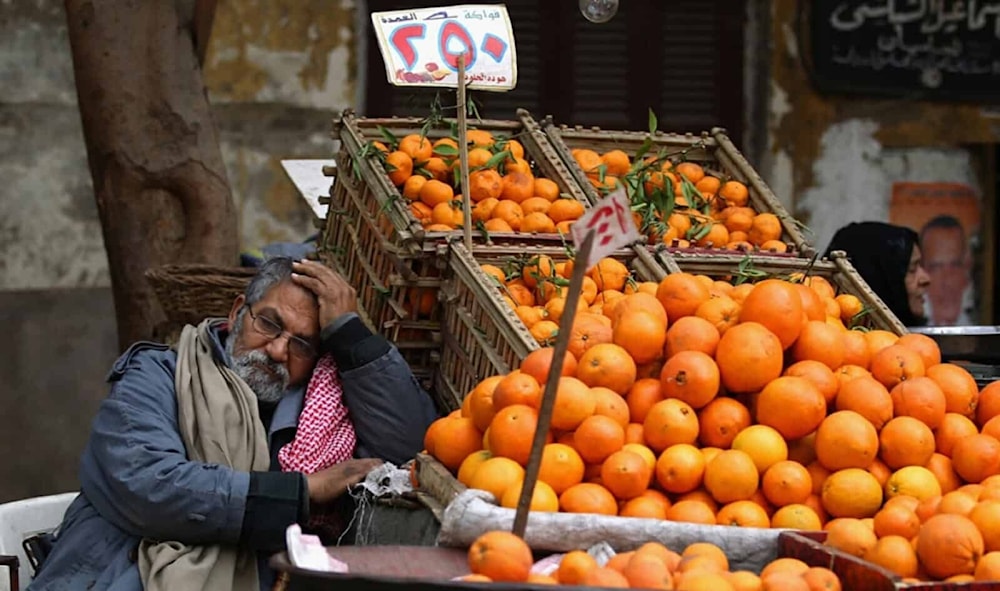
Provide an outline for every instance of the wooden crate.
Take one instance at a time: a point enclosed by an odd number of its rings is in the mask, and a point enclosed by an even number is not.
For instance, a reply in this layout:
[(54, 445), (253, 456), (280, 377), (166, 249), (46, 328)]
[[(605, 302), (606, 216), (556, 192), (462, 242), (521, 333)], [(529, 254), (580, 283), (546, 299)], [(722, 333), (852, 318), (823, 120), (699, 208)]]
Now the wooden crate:
[[(358, 118), (349, 109), (335, 122), (333, 136), (342, 144), (336, 156), (338, 172), (337, 184), (343, 183), (354, 199), (353, 205), (335, 197), (330, 210), (354, 207), (363, 212), (374, 224), (381, 238), (410, 255), (418, 255), (432, 249), (447, 236), (461, 236), (463, 232), (427, 232), (413, 215), (408, 202), (390, 180), (385, 167), (366, 147), (369, 142), (384, 141), (383, 130), (398, 138), (425, 132), (422, 120), (414, 118)], [(590, 200), (577, 184), (537, 123), (527, 111), (519, 110), (517, 121), (485, 120), (471, 122), (469, 127), (490, 132), (496, 137), (518, 140), (524, 147), (525, 159), (532, 163), (537, 176), (550, 179), (558, 185), (562, 196), (590, 205)], [(473, 235), (477, 243), (503, 242), (511, 240), (558, 246), (562, 239), (558, 234), (494, 234), (488, 237), (474, 230)], [(442, 124), (425, 131), (427, 139), (433, 141), (451, 135), (453, 120), (445, 120)]]
[(428, 454), (420, 453), (415, 457), (416, 467), (416, 476), (419, 486), (417, 491), (421, 501), (430, 508), (440, 523), (443, 511), (454, 498), (468, 488), (458, 481), (445, 466)]
[(744, 254), (721, 251), (715, 254), (691, 253), (675, 250), (659, 249), (655, 256), (669, 273), (684, 272), (707, 275), (714, 278), (725, 278), (739, 276), (742, 269), (781, 277), (799, 273), (823, 277), (832, 283), (839, 293), (847, 293), (857, 296), (870, 311), (867, 317), (867, 325), (872, 328), (884, 329), (901, 336), (909, 331), (859, 275), (842, 251), (833, 252), (829, 259), (815, 260), (798, 257), (779, 257), (748, 253)]
[[(449, 280), (442, 290), (444, 303), (443, 348), (435, 381), (436, 394), (452, 409), (459, 408), (464, 397), (478, 382), (487, 377), (509, 373), (532, 351), (540, 347), (524, 324), (504, 301), (496, 282), (481, 269), (480, 264), (504, 265), (513, 260), (525, 261), (541, 255), (551, 256), (555, 261), (568, 260), (566, 248), (551, 248), (528, 245), (514, 245), (476, 248), (471, 252), (459, 241), (451, 243), (448, 266)], [(611, 255), (625, 263), (639, 280), (659, 281), (666, 272), (648, 252), (641, 248), (625, 248)]]
[[(335, 124), (335, 138), (341, 142), (326, 220), (322, 220), (318, 251), (321, 259), (344, 277), (357, 291), (361, 315), (373, 329), (393, 341), (426, 387), (431, 387), (440, 358), (442, 342), (441, 325), (445, 312), (439, 292), (444, 280), (449, 242), (462, 239), (462, 232), (426, 232), (409, 210), (408, 203), (390, 181), (383, 165), (373, 156), (362, 156), (367, 142), (382, 139), (379, 128), (385, 128), (398, 137), (422, 131), (419, 119), (360, 119), (348, 111)], [(526, 158), (533, 162), (540, 175), (555, 181), (564, 196), (588, 203), (530, 115), (524, 115), (519, 121), (482, 121), (475, 124), (476, 128), (488, 130), (498, 136), (515, 137), (524, 145)], [(476, 244), (484, 248), (511, 243), (561, 247), (564, 238), (556, 234), (494, 234), (487, 236), (475, 231)], [(449, 129), (431, 129), (426, 136), (431, 140), (448, 135)]]
[[(827, 534), (822, 531), (795, 531), (785, 530), (778, 535), (777, 556), (797, 558), (813, 566), (823, 566), (831, 569), (840, 577), (844, 589), (863, 591), (891, 591), (904, 585), (899, 577), (883, 568), (823, 544)], [(441, 509), (435, 512), (440, 521), (441, 510), (460, 494), (466, 491), (467, 487), (457, 481), (451, 473), (433, 457), (426, 454), (419, 454), (416, 459), (419, 488), (431, 500), (431, 504)], [(728, 526), (704, 526), (738, 538), (743, 528)], [(914, 586), (928, 589), (941, 584), (926, 583)], [(646, 540), (635, 540), (637, 546)]]
[[(349, 572), (344, 574), (314, 572), (292, 566), (285, 552), (274, 555), (269, 564), (280, 573), (288, 591), (306, 591), (331, 589), (335, 586), (345, 586), (363, 591), (436, 591), (442, 589), (484, 589), (483, 584), (454, 580), (468, 573), (468, 550), (463, 548), (397, 546), (379, 546), (359, 547), (344, 546), (327, 548), (330, 555), (348, 564)], [(837, 574), (845, 591), (887, 591), (894, 589), (893, 582), (885, 578), (885, 571), (847, 555), (831, 556), (823, 552), (811, 552), (818, 544), (813, 538), (796, 532), (784, 531), (775, 536), (773, 555), (777, 558), (785, 557), (798, 558), (810, 565), (829, 568)], [(527, 583), (493, 582), (488, 587), (500, 591), (550, 591), (551, 586)], [(726, 527), (728, 535), (734, 539), (740, 536), (740, 528)], [(953, 587), (968, 588), (985, 591), (986, 587), (973, 583)], [(755, 565), (758, 574), (763, 565)]]
[(591, 183), (572, 155), (573, 149), (590, 149), (600, 153), (616, 149), (624, 151), (633, 159), (647, 138), (652, 138), (653, 147), (647, 154), (698, 163), (714, 175), (727, 180), (737, 180), (745, 184), (749, 191), (749, 205), (759, 213), (774, 213), (780, 221), (783, 229), (782, 240), (803, 256), (810, 257), (816, 252), (803, 233), (802, 227), (784, 207), (772, 191), (728, 137), (724, 129), (715, 128), (700, 135), (657, 132), (651, 136), (646, 132), (602, 130), (598, 128), (585, 129), (580, 126), (572, 127), (554, 124), (550, 117), (541, 122), (541, 126), (552, 145), (589, 199), (593, 202), (600, 198), (598, 191)]
[(830, 568), (840, 576), (843, 590), (876, 591), (895, 591), (899, 590), (930, 591), (1000, 591), (1000, 581), (978, 581), (963, 583), (953, 583), (938, 581), (905, 582), (896, 574), (884, 568), (862, 559), (821, 543), (827, 538), (825, 532), (797, 532), (779, 537), (780, 551), (782, 555), (800, 559), (810, 564), (821, 564)]
[(824, 566), (834, 571), (839, 576), (843, 590), (870, 591), (892, 591), (904, 585), (899, 577), (886, 569), (857, 557), (823, 544), (826, 537), (826, 532), (789, 532), (778, 537), (779, 552), (782, 556), (796, 558), (812, 565)]

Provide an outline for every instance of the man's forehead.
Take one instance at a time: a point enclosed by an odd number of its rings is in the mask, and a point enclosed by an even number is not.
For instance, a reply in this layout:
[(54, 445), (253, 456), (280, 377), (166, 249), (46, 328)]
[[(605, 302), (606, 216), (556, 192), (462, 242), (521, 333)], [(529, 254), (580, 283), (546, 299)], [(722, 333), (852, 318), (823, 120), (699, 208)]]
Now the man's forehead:
[(926, 231), (921, 246), (925, 252), (941, 249), (956, 248), (961, 248), (964, 243), (964, 234), (961, 228), (933, 228)]
[[(258, 305), (262, 309), (269, 309), (278, 315), (287, 328), (297, 328), (301, 330), (310, 327), (313, 333), (318, 330), (318, 303), (312, 292), (289, 281), (280, 283), (274, 286), (265, 293)], [(298, 328), (291, 326), (298, 324)]]
[(959, 240), (964, 239), (964, 230), (960, 227), (951, 226), (947, 227), (934, 227), (924, 230), (922, 238), (925, 240), (929, 237), (940, 239), (945, 236)]

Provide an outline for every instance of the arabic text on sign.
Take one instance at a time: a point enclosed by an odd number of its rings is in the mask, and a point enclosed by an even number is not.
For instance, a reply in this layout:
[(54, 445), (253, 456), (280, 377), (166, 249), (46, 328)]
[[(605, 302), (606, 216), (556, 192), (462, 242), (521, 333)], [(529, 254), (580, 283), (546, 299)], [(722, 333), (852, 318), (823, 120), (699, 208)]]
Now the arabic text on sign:
[(972, 32), (985, 29), (992, 22), (993, 35), (1000, 40), (1000, 2), (985, 0), (953, 1), (935, 0), (884, 0), (868, 2), (841, 2), (830, 14), (830, 24), (834, 29), (845, 32), (853, 31), (863, 26), (870, 20), (880, 24), (886, 24), (893, 26), (919, 23), (921, 33), (928, 34), (940, 32), (953, 33), (962, 29)]
[(993, 77), (1000, 73), (1000, 0), (845, 0), (838, 2), (825, 2), (821, 17), (830, 28), (831, 36), (823, 41), (831, 64), (859, 72), (884, 73), (907, 73), (923, 89), (954, 88), (955, 80)]

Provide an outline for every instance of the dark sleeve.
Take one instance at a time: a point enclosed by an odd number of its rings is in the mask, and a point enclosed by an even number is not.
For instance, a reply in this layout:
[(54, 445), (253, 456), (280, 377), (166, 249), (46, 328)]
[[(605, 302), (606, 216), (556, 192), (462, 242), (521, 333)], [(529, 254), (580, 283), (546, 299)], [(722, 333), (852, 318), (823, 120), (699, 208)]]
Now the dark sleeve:
[(356, 433), (358, 457), (375, 457), (400, 465), (411, 459), (422, 449), (424, 433), (429, 425), (436, 417), (434, 406), (429, 396), (422, 388), (398, 350), (380, 335), (373, 334), (356, 315), (333, 322), (323, 332), (324, 349), (332, 354), (339, 367), (344, 397)]
[(305, 523), (309, 517), (308, 488), (304, 474), (297, 472), (251, 472), (240, 541), (245, 546), (261, 550), (276, 551), (285, 546), (285, 529), (293, 523)]
[(331, 354), (341, 372), (357, 368), (367, 364), (385, 355), (390, 350), (390, 343), (383, 337), (370, 331), (357, 314), (348, 314), (325, 327), (321, 332), (322, 350)]

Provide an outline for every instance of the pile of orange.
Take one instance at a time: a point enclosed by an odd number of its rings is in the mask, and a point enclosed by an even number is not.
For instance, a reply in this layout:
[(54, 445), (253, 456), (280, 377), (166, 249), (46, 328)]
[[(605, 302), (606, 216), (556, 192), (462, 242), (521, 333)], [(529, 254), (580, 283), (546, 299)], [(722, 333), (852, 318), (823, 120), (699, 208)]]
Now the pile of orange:
[[(859, 313), (860, 301), (817, 276), (795, 281), (772, 279), (737, 286), (705, 276), (678, 273), (667, 276), (652, 289), (636, 289), (577, 310), (571, 342), (560, 376), (550, 433), (532, 503), (532, 510), (595, 513), (725, 525), (819, 529), (842, 518), (855, 519), (876, 531), (880, 516), (900, 496), (936, 506), (939, 513), (967, 513), (985, 541), (971, 544), (970, 557), (1000, 549), (1000, 445), (1000, 382), (979, 390), (974, 378), (958, 364), (942, 363), (937, 343), (922, 334), (899, 336), (883, 330), (848, 330), (844, 323)], [(492, 492), (502, 506), (516, 506), (553, 352), (549, 346), (531, 353), (514, 372), (485, 379), (467, 395), (461, 409), (435, 422), (426, 433), (425, 447), (466, 485)], [(969, 527), (950, 525), (947, 540), (971, 534)], [(949, 571), (928, 566), (917, 574), (938, 577)], [(942, 554), (930, 537), (921, 537), (929, 554)], [(970, 513), (985, 502), (977, 518)]]
[[(773, 213), (756, 211), (749, 206), (750, 196), (748, 186), (739, 180), (722, 178), (709, 173), (698, 163), (687, 161), (675, 163), (666, 158), (647, 157), (642, 160), (634, 160), (623, 150), (611, 150), (601, 154), (589, 149), (573, 149), (571, 154), (593, 186), (605, 194), (620, 186), (625, 187), (633, 202), (635, 222), (638, 229), (653, 244), (664, 243), (671, 247), (686, 248), (694, 246), (746, 251), (787, 252), (788, 246), (782, 239), (782, 227), (779, 218)], [(667, 203), (667, 198), (673, 198), (673, 208), (654, 205)]]
[[(563, 197), (556, 181), (538, 176), (525, 156), (524, 146), (514, 139), (495, 137), (487, 130), (468, 130), (467, 135), (469, 143), (469, 196), (472, 208), (470, 214), (473, 225), (491, 233), (568, 233), (570, 225), (584, 213), (584, 205), (572, 198)], [(412, 133), (387, 146), (380, 142), (372, 142), (373, 146), (382, 152), (388, 177), (408, 202), (413, 216), (429, 231), (449, 232), (464, 227), (465, 214), (459, 179), (459, 148), (456, 139), (446, 137), (434, 141)]]
[[(573, 269), (573, 261), (567, 258), (560, 260), (544, 254), (531, 257), (521, 262), (510, 261), (504, 265), (480, 264), (481, 269), (495, 281), (503, 299), (511, 308), (540, 345), (545, 346), (554, 344), (567, 300), (569, 282)], [(612, 326), (610, 315), (602, 314), (605, 306), (626, 295), (642, 292), (654, 297), (657, 287), (655, 282), (636, 282), (626, 264), (614, 258), (608, 257), (601, 260), (585, 275), (578, 305), (578, 312), (589, 312), (576, 318), (569, 351), (578, 357), (583, 353), (584, 346), (593, 339), (591, 333), (600, 333), (610, 341)]]
[(800, 589), (804, 591), (840, 591), (842, 587), (838, 576), (826, 567), (812, 567), (796, 558), (779, 558), (765, 565), (759, 573), (743, 570), (731, 571), (728, 558), (722, 549), (711, 543), (699, 542), (688, 545), (680, 554), (657, 542), (648, 542), (634, 550), (615, 554), (605, 565), (600, 565), (594, 557), (579, 549), (562, 555), (556, 570), (550, 575), (532, 573), (533, 555), (528, 545), (519, 537), (504, 531), (491, 531), (482, 535), (469, 547), (468, 560), (471, 573), (461, 579), (470, 582), (524, 582), (536, 584), (564, 585), (613, 588), (672, 589), (679, 591), (749, 591), (777, 589)]
[[(838, 518), (827, 523), (828, 544), (882, 566), (908, 581), (935, 579), (949, 582), (1000, 581), (1000, 477), (994, 473), (977, 483), (957, 486), (960, 482), (952, 482), (938, 490), (925, 474), (922, 481), (910, 482), (898, 495), (891, 497), (873, 517), (868, 519)], [(980, 451), (995, 446), (991, 436), (980, 434), (964, 438), (960, 445)], [(966, 450), (958, 450), (965, 458)]]

